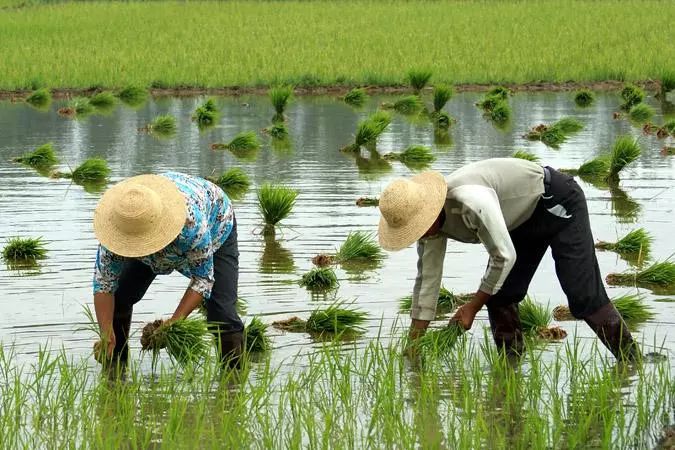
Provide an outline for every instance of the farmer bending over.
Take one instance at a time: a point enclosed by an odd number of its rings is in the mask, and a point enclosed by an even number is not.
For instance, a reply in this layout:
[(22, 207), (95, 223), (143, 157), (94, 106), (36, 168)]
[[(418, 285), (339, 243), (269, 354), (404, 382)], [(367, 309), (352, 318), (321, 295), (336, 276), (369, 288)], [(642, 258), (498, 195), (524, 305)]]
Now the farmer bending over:
[(168, 172), (161, 175), (139, 175), (120, 182), (106, 191), (96, 208), (94, 216), (94, 231), (99, 243), (93, 283), (95, 311), (104, 341), (108, 343), (107, 355), (124, 367), (128, 358), (128, 340), (134, 303), (140, 301), (157, 274), (168, 274), (175, 270), (190, 278), (190, 282), (170, 320), (185, 318), (204, 301), (208, 322), (214, 325), (215, 334), (219, 339), (221, 360), (232, 367), (238, 366), (243, 344), (243, 324), (236, 311), (238, 276), (238, 253), (236, 222), (231, 202), (221, 188), (203, 179), (175, 172)]
[(584, 193), (574, 179), (550, 168), (517, 158), (494, 158), (466, 165), (445, 178), (438, 172), (429, 171), (408, 179), (399, 179), (390, 183), (381, 195), (379, 206), (382, 215), (379, 226), (379, 242), (384, 249), (398, 251), (417, 241), (418, 270), (413, 292), (411, 337), (415, 338), (424, 333), (435, 314), (448, 238), (467, 243), (483, 243), (489, 254), (488, 266), (473, 300), (459, 308), (452, 320), (457, 320), (466, 329), (470, 329), (478, 311), (486, 304), (493, 337), (498, 347), (510, 353), (522, 353), (523, 339), (517, 304), (526, 296), (530, 282), (547, 248), (551, 247), (557, 276), (568, 301), (571, 312), (576, 318), (585, 320), (609, 350), (618, 358), (633, 358), (639, 353), (622, 318), (608, 298), (598, 266)]

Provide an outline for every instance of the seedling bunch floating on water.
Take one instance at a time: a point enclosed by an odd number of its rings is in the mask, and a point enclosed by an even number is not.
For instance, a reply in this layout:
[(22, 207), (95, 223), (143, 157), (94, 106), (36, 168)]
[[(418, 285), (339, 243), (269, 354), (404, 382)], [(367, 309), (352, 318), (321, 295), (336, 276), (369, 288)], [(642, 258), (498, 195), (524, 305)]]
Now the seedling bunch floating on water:
[(366, 322), (368, 315), (366, 312), (354, 308), (346, 307), (345, 302), (338, 301), (326, 308), (318, 308), (313, 311), (307, 321), (297, 317), (292, 317), (288, 319), (273, 322), (272, 326), (285, 331), (294, 332), (306, 332), (318, 334), (330, 333), (331, 334), (340, 334), (359, 333), (363, 331), (362, 325)]
[(363, 106), (368, 99), (369, 98), (364, 88), (354, 88), (344, 96), (343, 101), (349, 105), (357, 107)]
[(624, 104), (620, 105), (622, 110), (629, 111), (636, 105), (643, 102), (645, 95), (644, 91), (636, 85), (632, 84), (625, 85), (620, 94)]
[(274, 139), (278, 140), (282, 140), (287, 139), (289, 134), (286, 127), (283, 123), (280, 122), (276, 123), (262, 130), (268, 134)]
[(74, 182), (83, 184), (86, 183), (97, 183), (105, 181), (110, 172), (107, 162), (103, 159), (97, 158), (91, 158), (86, 160), (74, 170), (71, 172), (55, 172), (52, 176), (56, 178), (68, 178), (73, 180)]
[(540, 158), (534, 154), (530, 152), (528, 152), (524, 150), (516, 150), (510, 157), (522, 159), (538, 163), (540, 160)]
[(70, 118), (74, 118), (80, 116), (85, 116), (94, 112), (94, 106), (91, 104), (89, 99), (85, 97), (78, 97), (71, 100), (68, 104), (68, 106), (60, 108), (57, 112), (61, 115)]
[(134, 107), (142, 104), (146, 101), (148, 94), (147, 90), (143, 88), (136, 86), (131, 85), (124, 88), (119, 91), (117, 95), (121, 102), (125, 103), (126, 105)]
[[(655, 316), (653, 310), (645, 301), (643, 295), (629, 294), (625, 294), (612, 299), (612, 302), (617, 310), (621, 315), (629, 328), (633, 329), (647, 321), (652, 320)], [(553, 309), (553, 316), (556, 321), (572, 321), (577, 320), (571, 313), (568, 305), (559, 305)]]
[(577, 91), (574, 96), (574, 100), (577, 106), (582, 107), (586, 107), (590, 106), (594, 103), (595, 99), (595, 94), (591, 91), (587, 89), (582, 89)]
[(141, 339), (142, 350), (153, 352), (154, 358), (164, 348), (172, 360), (183, 366), (195, 365), (206, 357), (213, 342), (206, 321), (202, 318), (184, 318), (169, 323), (159, 320), (146, 324), (143, 329)]
[(251, 321), (245, 328), (245, 334), (246, 350), (250, 353), (262, 353), (271, 350), (271, 340), (268, 334), (268, 325), (261, 321), (258, 317), (254, 317)]
[(627, 135), (625, 136), (620, 136), (615, 142), (610, 153), (601, 155), (583, 164), (577, 169), (560, 169), (564, 172), (573, 175), (578, 175), (583, 178), (590, 179), (603, 179), (608, 182), (616, 184), (619, 180), (619, 173), (627, 166), (636, 160), (641, 155), (641, 149), (637, 139)]
[(98, 110), (102, 111), (106, 111), (112, 109), (115, 105), (116, 101), (115, 97), (111, 92), (107, 91), (103, 91), (95, 94), (89, 98), (89, 102), (92, 106)]
[(47, 143), (38, 147), (34, 151), (23, 155), (14, 159), (14, 161), (37, 169), (46, 169), (55, 165), (59, 162), (54, 149), (52, 143)]
[(639, 286), (643, 285), (649, 287), (649, 286), (670, 287), (675, 284), (675, 264), (671, 261), (667, 260), (660, 262), (655, 262), (644, 270), (636, 272), (610, 273), (606, 278), (607, 283), (611, 285), (626, 285), (630, 286), (634, 285)]
[(292, 97), (293, 87), (289, 86), (278, 86), (270, 89), (269, 94), (270, 99), (275, 111), (275, 114), (272, 119), (273, 122), (282, 122), (285, 120), (284, 116), (284, 112), (288, 104)]
[(531, 129), (525, 136), (528, 140), (539, 140), (548, 146), (555, 148), (559, 147), (569, 136), (583, 129), (583, 124), (574, 118), (568, 117), (560, 120), (551, 125), (541, 124)]
[(645, 135), (651, 135), (656, 134), (657, 139), (664, 139), (670, 136), (675, 137), (675, 119), (670, 119), (661, 126), (656, 125), (650, 122), (644, 123), (642, 130)]
[(356, 200), (356, 206), (360, 207), (364, 207), (379, 206), (379, 198), (375, 197), (361, 197)]
[(415, 93), (415, 94), (419, 95), (424, 88), (428, 83), (432, 76), (432, 71), (425, 69), (420, 68), (416, 68), (408, 71), (406, 78), (406, 80), (410, 85)]
[(349, 233), (349, 234), (344, 242), (337, 251), (335, 258), (340, 263), (350, 262), (380, 262), (384, 257), (384, 253), (371, 233), (359, 231)]
[(177, 130), (176, 118), (171, 115), (159, 115), (149, 124), (144, 128), (140, 131), (145, 131), (161, 136), (170, 136), (174, 134)]
[(650, 106), (644, 103), (640, 103), (630, 108), (629, 113), (629, 118), (633, 121), (637, 123), (643, 123), (649, 121), (653, 117), (655, 113), (654, 109)]
[(220, 187), (228, 196), (230, 198), (234, 200), (240, 199), (248, 190), (250, 186), (250, 180), (247, 174), (241, 168), (234, 167), (224, 172), (218, 177), (207, 177), (207, 179)]
[(432, 121), (434, 124), (435, 128), (442, 130), (447, 130), (452, 122), (452, 118), (443, 109), (447, 103), (453, 96), (453, 90), (451, 86), (443, 85), (442, 84), (434, 87), (433, 96), (433, 105), (434, 109), (431, 115)]
[(33, 92), (27, 97), (25, 101), (32, 106), (36, 108), (42, 109), (46, 108), (51, 104), (52, 98), (51, 92), (45, 88), (41, 88)]
[(409, 147), (400, 153), (389, 153), (383, 156), (386, 159), (399, 161), (409, 167), (416, 168), (427, 168), (436, 158), (428, 147), (415, 145)]
[(378, 111), (359, 123), (356, 134), (354, 143), (343, 148), (342, 151), (348, 151), (357, 152), (362, 147), (369, 147), (374, 149), (377, 139), (385, 130), (389, 125), (391, 121), (391, 117), (386, 111)]
[(9, 239), (3, 249), (2, 256), (5, 261), (9, 264), (34, 263), (38, 260), (46, 258), (47, 251), (41, 238), (27, 238), (15, 237)]
[(282, 185), (275, 185), (268, 183), (264, 183), (258, 190), (257, 194), (259, 210), (262, 216), (265, 226), (265, 233), (273, 233), (276, 226), (291, 213), (296, 201), (298, 195), (298, 191), (292, 188)]
[(485, 115), (497, 125), (504, 125), (510, 120), (511, 110), (508, 101), (509, 91), (503, 87), (494, 87), (487, 92), (482, 100), (476, 105), (482, 109)]
[(215, 125), (218, 118), (218, 109), (216, 105), (215, 100), (211, 99), (207, 99), (201, 106), (197, 107), (192, 117), (192, 120), (195, 121), (200, 129), (206, 128)]
[(242, 160), (250, 160), (255, 159), (257, 152), (261, 146), (259, 141), (255, 132), (250, 131), (248, 132), (242, 132), (238, 134), (228, 143), (217, 143), (211, 144), (211, 148), (215, 150), (228, 150), (236, 157)]
[(422, 100), (416, 95), (409, 95), (401, 98), (392, 103), (388, 102), (382, 103), (381, 107), (385, 109), (392, 109), (401, 114), (407, 115), (411, 115), (416, 113), (420, 111), (424, 106)]
[(650, 252), (653, 239), (650, 233), (643, 228), (639, 228), (630, 232), (616, 242), (610, 242), (600, 241), (596, 244), (596, 248), (606, 250), (614, 251), (621, 254), (628, 254), (639, 255), (643, 258), (646, 258)]
[(300, 285), (312, 291), (327, 291), (335, 289), (339, 284), (334, 270), (329, 267), (316, 267), (301, 276)]

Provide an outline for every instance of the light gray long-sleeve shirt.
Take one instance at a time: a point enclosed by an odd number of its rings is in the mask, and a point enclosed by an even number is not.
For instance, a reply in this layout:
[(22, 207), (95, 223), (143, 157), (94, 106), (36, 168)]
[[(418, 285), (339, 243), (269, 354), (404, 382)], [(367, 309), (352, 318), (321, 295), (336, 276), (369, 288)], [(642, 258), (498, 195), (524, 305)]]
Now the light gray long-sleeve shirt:
[(544, 193), (543, 168), (536, 163), (516, 158), (497, 158), (484, 160), (464, 166), (446, 177), (448, 188), (444, 209), (445, 221), (438, 235), (419, 240), (417, 247), (418, 252), (417, 275), (413, 292), (412, 319), (433, 320), (443, 273), (443, 266), (448, 238), (467, 243), (483, 243), (489, 255), (489, 264), (480, 284), (479, 290), (491, 295), (498, 292), (516, 261), (516, 254), (509, 232), (528, 220), (534, 211), (540, 196)]

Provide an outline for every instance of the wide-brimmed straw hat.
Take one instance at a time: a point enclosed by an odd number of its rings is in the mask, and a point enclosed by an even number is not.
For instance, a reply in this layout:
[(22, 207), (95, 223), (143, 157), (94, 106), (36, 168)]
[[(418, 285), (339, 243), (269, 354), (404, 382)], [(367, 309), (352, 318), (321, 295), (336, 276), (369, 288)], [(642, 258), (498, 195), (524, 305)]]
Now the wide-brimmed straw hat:
[(108, 189), (99, 201), (94, 214), (94, 232), (101, 244), (115, 254), (126, 257), (138, 257), (150, 255), (164, 248), (178, 236), (186, 221), (186, 199), (173, 182), (163, 176), (147, 174), (129, 178)]
[(428, 171), (419, 174), (409, 179), (396, 179), (387, 186), (380, 196), (379, 207), (381, 214), (378, 233), (380, 245), (386, 250), (395, 251), (405, 248), (421, 238), (428, 230), (437, 218), (442, 210), (447, 194), (447, 184), (444, 178), (440, 173), (433, 171)]

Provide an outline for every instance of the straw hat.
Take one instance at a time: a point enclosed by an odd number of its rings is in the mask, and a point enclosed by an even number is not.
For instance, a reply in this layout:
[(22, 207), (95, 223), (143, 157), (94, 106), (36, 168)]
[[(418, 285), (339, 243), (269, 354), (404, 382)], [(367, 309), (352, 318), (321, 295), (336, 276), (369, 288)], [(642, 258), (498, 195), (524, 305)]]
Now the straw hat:
[(428, 230), (441, 212), (447, 196), (447, 185), (445, 179), (440, 173), (433, 171), (429, 171), (418, 174), (410, 179), (397, 179), (391, 182), (382, 193), (379, 202), (379, 208), (382, 216), (380, 220), (378, 233), (380, 245), (386, 250), (395, 251), (405, 248), (421, 238)]
[(126, 257), (138, 257), (150, 255), (164, 248), (178, 236), (186, 221), (186, 199), (173, 182), (163, 176), (146, 174), (129, 178), (117, 184), (106, 191), (97, 205), (94, 215), (94, 232), (101, 244), (115, 254)]

